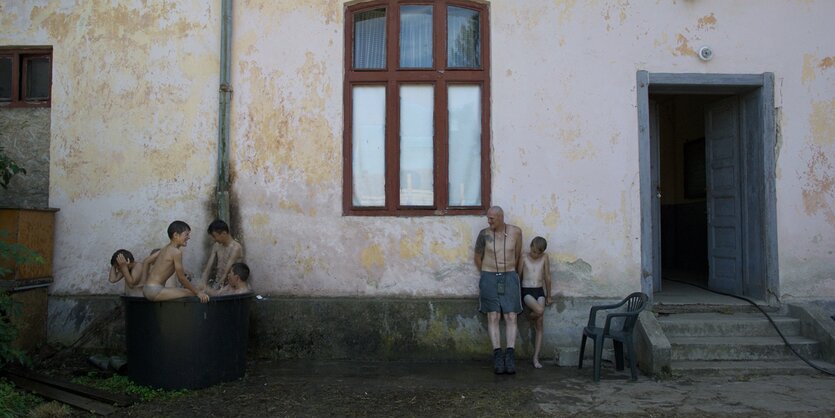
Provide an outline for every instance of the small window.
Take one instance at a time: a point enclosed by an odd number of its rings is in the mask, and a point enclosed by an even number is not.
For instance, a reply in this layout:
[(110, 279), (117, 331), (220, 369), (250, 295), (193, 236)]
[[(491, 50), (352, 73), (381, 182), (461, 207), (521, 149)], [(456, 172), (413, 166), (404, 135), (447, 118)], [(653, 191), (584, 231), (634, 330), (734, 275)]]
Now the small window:
[(344, 155), (343, 210), (346, 215), (391, 216), (481, 214), (490, 204), (489, 108), (488, 9), (486, 3), (455, 0), (420, 1), (409, 4), (395, 0), (376, 0), (346, 7)]
[(51, 103), (51, 95), (52, 53), (51, 48), (6, 48), (0, 47), (0, 106), (9, 107), (48, 107)]

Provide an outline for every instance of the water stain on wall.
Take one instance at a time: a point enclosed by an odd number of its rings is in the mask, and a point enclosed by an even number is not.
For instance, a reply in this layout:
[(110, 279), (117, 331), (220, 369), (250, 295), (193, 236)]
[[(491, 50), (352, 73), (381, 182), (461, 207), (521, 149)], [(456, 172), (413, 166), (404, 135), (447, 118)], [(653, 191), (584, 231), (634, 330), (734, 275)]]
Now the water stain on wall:
[(251, 86), (251, 91), (260, 93), (257, 100), (247, 104), (245, 129), (238, 150), (240, 155), (238, 163), (242, 170), (260, 174), (267, 183), (274, 183), (278, 177), (300, 179), (306, 186), (318, 186), (328, 182), (338, 182), (341, 166), (339, 162), (340, 141), (334, 136), (334, 131), (324, 113), (326, 99), (332, 94), (332, 89), (325, 74), (326, 64), (308, 51), (304, 65), (296, 70), (296, 78), (304, 89), (303, 99), (299, 101), (291, 99), (289, 92), (281, 87), (282, 74), (264, 71), (257, 62), (243, 61), (238, 64), (242, 74)]
[(809, 216), (821, 213), (825, 216), (826, 221), (830, 226), (835, 227), (835, 211), (833, 211), (833, 202), (835, 183), (835, 178), (831, 175), (833, 168), (826, 153), (818, 146), (813, 146), (813, 153), (808, 163), (807, 168), (804, 174), (805, 178), (805, 183), (802, 187), (802, 196), (805, 212)]
[(472, 257), (472, 250), (471, 246), (474, 244), (475, 237), (471, 237), (472, 231), (468, 224), (461, 222), (457, 222), (452, 226), (455, 230), (452, 238), (447, 240), (432, 240), (430, 243), (430, 252), (435, 255), (440, 257), (443, 262), (451, 263), (462, 260), (470, 260)]
[(699, 18), (697, 24), (697, 28), (702, 29), (714, 29), (717, 22), (717, 18), (715, 17), (714, 13), (709, 13), (711, 14)]
[[(65, 46), (54, 50), (55, 69), (53, 103), (58, 120), (65, 124), (57, 127), (53, 140), (56, 173), (54, 186), (66, 193), (71, 201), (111, 194), (115, 189), (128, 190), (161, 180), (165, 182), (183, 182), (187, 179), (204, 178), (212, 165), (205, 153), (213, 147), (189, 137), (195, 132), (185, 132), (184, 128), (206, 124), (201, 111), (214, 108), (203, 103), (205, 97), (190, 90), (193, 85), (205, 86), (217, 67), (214, 54), (195, 54), (187, 48), (198, 44), (206, 29), (205, 16), (196, 16), (178, 7), (179, 3), (151, 3), (140, 7), (90, 0), (68, 10), (56, 2), (43, 7), (33, 7), (30, 16), (33, 26), (45, 29), (56, 42)], [(95, 73), (95, 78), (81, 75)], [(165, 73), (164, 79), (154, 76)]]
[(835, 139), (835, 99), (828, 101), (819, 101), (813, 102), (809, 118), (812, 139), (816, 145), (823, 147), (831, 147)]
[(266, 14), (270, 16), (284, 16), (296, 12), (308, 14), (315, 17), (328, 25), (342, 22), (342, 9), (345, 2), (342, 0), (320, 0), (307, 2), (285, 1), (261, 0), (259, 1), (249, 1), (246, 7), (249, 9), (256, 9), (262, 14)]
[(680, 33), (676, 34), (676, 41), (678, 45), (674, 50), (674, 55), (683, 56), (692, 56), (696, 58), (697, 54), (693, 48), (689, 45), (689, 41), (687, 37)]
[(576, 6), (576, 0), (554, 0), (554, 6), (556, 7), (558, 14), (558, 24), (563, 25), (572, 18), (573, 11)]
[(384, 265), (384, 253), (380, 245), (376, 243), (372, 243), (363, 249), (360, 254), (361, 265), (367, 269), (382, 268)]
[(820, 58), (813, 54), (805, 53), (803, 59), (801, 82), (805, 84), (816, 79), (818, 72), (822, 72), (830, 69), (835, 68), (835, 56), (831, 56)]
[(618, 22), (621, 26), (625, 22), (628, 16), (627, 12), (629, 7), (629, 0), (618, 0), (613, 4), (607, 4), (605, 8), (601, 14), (606, 22), (606, 28), (607, 32), (612, 30), (611, 20), (613, 11), (617, 14), (618, 18)]
[(423, 253), (424, 237), (424, 230), (420, 228), (413, 233), (403, 236), (400, 240), (400, 255), (401, 259), (406, 260), (412, 259), (417, 257)]

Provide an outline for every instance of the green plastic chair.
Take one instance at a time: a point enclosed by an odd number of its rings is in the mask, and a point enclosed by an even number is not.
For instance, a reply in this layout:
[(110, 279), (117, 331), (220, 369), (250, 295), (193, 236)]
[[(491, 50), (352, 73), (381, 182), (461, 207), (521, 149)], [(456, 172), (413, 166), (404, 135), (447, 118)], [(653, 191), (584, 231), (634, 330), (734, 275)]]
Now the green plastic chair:
[[(578, 368), (582, 368), (586, 339), (591, 338), (594, 342), (594, 381), (599, 383), (602, 352), (603, 345), (606, 338), (612, 339), (615, 352), (616, 370), (624, 370), (623, 346), (626, 345), (631, 371), (631, 377), (633, 381), (637, 380), (636, 358), (633, 341), (633, 331), (639, 315), (648, 304), (649, 298), (645, 293), (636, 292), (631, 294), (617, 304), (592, 306), (587, 326), (583, 329)], [(599, 310), (609, 311), (616, 310), (606, 314), (605, 324), (602, 328), (596, 326), (596, 317)], [(613, 322), (613, 318), (622, 318), (622, 321)], [(617, 310), (623, 306), (623, 310)]]

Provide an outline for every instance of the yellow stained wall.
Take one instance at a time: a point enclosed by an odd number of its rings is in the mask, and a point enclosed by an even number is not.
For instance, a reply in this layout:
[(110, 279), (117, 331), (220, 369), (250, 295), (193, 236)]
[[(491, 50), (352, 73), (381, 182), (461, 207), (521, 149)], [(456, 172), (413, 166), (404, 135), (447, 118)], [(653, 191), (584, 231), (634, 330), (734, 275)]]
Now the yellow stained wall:
[[(835, 3), (819, 1), (767, 1), (754, 9), (743, 2), (707, 1), (642, 2), (608, 1), (495, 0), (491, 2), (492, 202), (504, 206), (508, 221), (523, 228), (526, 244), (534, 234), (548, 238), (557, 294), (569, 296), (616, 296), (640, 288), (640, 204), (635, 73), (639, 70), (685, 73), (775, 73), (780, 142), (777, 157), (777, 202), (781, 291), (796, 297), (834, 296), (835, 228), (832, 154), (835, 101), (833, 27)], [(54, 49), (50, 205), (59, 208), (54, 293), (116, 293), (122, 288), (105, 283), (108, 258), (120, 246), (142, 253), (166, 243), (165, 227), (173, 219), (187, 220), (196, 232), (186, 252), (186, 268), (199, 271), (209, 243), (204, 227), (211, 219), (216, 156), (219, 1), (64, 2), (43, 0), (0, 4), (0, 45), (52, 45)], [(477, 276), (471, 260), (474, 237), (486, 224), (482, 216), (387, 218), (342, 216), (343, 0), (284, 1), (236, 1), (233, 12), (231, 150), (234, 233), (242, 238), (253, 273), (252, 287), (263, 293), (307, 296), (475, 296)], [(695, 51), (707, 44), (716, 52), (711, 62), (700, 62)]]

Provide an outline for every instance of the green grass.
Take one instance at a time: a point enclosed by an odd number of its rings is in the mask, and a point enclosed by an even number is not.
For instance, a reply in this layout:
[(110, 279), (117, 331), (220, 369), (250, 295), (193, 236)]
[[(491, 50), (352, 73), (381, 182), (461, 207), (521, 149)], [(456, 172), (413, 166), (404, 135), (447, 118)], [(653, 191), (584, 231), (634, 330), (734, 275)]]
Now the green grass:
[(31, 410), (38, 405), (44, 402), (41, 398), (32, 394), (18, 390), (15, 387), (12, 383), (3, 378), (0, 378), (0, 417), (20, 417), (28, 415)]
[(97, 377), (95, 373), (91, 373), (86, 376), (74, 378), (72, 381), (75, 383), (94, 387), (103, 390), (115, 393), (120, 393), (138, 396), (143, 402), (154, 401), (161, 401), (175, 399), (188, 394), (188, 390), (170, 390), (156, 389), (135, 384), (129, 380), (126, 376), (114, 375), (104, 379)]

